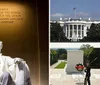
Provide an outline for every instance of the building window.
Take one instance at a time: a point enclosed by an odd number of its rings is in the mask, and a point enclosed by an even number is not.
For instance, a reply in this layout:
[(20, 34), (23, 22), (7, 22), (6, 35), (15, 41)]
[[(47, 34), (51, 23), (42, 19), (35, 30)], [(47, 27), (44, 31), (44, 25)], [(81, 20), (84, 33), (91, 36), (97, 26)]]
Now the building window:
[(74, 32), (76, 36), (77, 33), (77, 25), (74, 25)]
[(81, 26), (79, 24), (78, 27), (78, 31), (80, 31)]
[(72, 31), (72, 25), (70, 25), (70, 31)]
[(67, 26), (67, 31), (68, 29), (68, 24)]
[(77, 25), (74, 25), (74, 30), (78, 29), (77, 28)]
[(70, 37), (72, 37), (72, 31), (70, 29)]
[(80, 37), (80, 30), (78, 30), (78, 34)]
[(84, 25), (82, 25), (82, 32), (84, 29)]

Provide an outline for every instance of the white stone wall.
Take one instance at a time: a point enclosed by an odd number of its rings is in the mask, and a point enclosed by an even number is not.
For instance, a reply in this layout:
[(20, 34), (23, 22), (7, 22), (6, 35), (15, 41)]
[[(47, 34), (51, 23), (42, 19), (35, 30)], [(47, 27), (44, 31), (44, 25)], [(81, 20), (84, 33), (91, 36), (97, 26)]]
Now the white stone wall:
[(76, 65), (77, 64), (82, 63), (83, 65), (83, 51), (81, 50), (70, 50), (68, 51), (67, 52), (67, 63), (66, 72), (69, 73), (78, 72), (75, 67)]

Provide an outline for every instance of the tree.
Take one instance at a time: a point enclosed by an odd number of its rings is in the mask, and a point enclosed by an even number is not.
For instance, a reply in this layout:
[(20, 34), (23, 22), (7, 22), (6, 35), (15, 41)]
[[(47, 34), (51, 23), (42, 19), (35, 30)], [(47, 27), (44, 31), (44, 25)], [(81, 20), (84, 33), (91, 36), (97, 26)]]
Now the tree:
[[(89, 59), (91, 63), (92, 61), (94, 62), (90, 65), (94, 68), (100, 68), (100, 48), (94, 48), (93, 52), (89, 55), (91, 56)], [(96, 60), (94, 59), (97, 58)]]
[(61, 27), (59, 23), (51, 23), (50, 26), (50, 41), (53, 42), (66, 42), (71, 41), (67, 39), (64, 32), (63, 33), (63, 28)]
[[(66, 49), (57, 49), (57, 55), (59, 59), (60, 55), (64, 54), (68, 54), (67, 53)], [(67, 56), (66, 57), (67, 59)]]
[(53, 49), (51, 49), (50, 52), (50, 65), (51, 65), (57, 62), (58, 60), (57, 55), (57, 51)]
[(84, 44), (80, 47), (81, 48), (79, 49), (84, 51), (84, 59), (85, 63), (87, 61), (89, 61), (90, 57), (90, 55), (92, 52), (94, 48), (88, 44), (84, 45)]
[(79, 48), (84, 51), (84, 55), (85, 57), (86, 55), (87, 59), (93, 50), (93, 47), (88, 44), (84, 45), (84, 44)]
[(63, 60), (67, 59), (67, 54), (64, 54), (64, 53), (60, 55), (59, 58), (59, 59)]
[(84, 41), (85, 42), (89, 41), (87, 42), (100, 42), (100, 24), (94, 24), (92, 23), (90, 27), (90, 29), (88, 29), (87, 36), (88, 37), (85, 37), (81, 40), (79, 41), (83, 41), (82, 42)]

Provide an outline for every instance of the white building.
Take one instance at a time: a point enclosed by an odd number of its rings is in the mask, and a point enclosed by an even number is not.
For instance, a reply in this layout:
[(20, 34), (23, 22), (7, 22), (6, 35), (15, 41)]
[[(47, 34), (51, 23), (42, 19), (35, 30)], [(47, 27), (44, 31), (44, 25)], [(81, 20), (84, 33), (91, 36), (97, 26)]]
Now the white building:
[(83, 18), (78, 19), (74, 19), (68, 18), (70, 19), (65, 18), (65, 19), (60, 18), (60, 20), (51, 20), (50, 23), (55, 23), (56, 22), (61, 24), (59, 25), (63, 27), (63, 31), (64, 31), (66, 37), (71, 40), (74, 41), (78, 41), (79, 39), (83, 39), (83, 37), (87, 36), (87, 29), (89, 29), (92, 23), (96, 24), (100, 23), (100, 21), (95, 20), (91, 20), (90, 18), (86, 20), (87, 19), (81, 19)]

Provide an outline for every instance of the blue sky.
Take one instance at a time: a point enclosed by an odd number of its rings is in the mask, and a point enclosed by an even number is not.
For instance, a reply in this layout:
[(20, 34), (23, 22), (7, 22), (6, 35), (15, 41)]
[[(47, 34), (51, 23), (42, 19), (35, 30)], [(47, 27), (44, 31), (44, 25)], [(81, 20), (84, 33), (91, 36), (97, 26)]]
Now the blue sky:
[(81, 18), (79, 17), (84, 18), (86, 19), (90, 17), (90, 18), (94, 20), (95, 19), (96, 20), (100, 20), (100, 0), (50, 0), (50, 15), (51, 19), (59, 19), (60, 17), (64, 17), (68, 18), (69, 17), (74, 18), (74, 12), (73, 8), (76, 7), (76, 11), (75, 9), (76, 13), (76, 18)]

